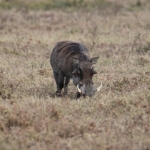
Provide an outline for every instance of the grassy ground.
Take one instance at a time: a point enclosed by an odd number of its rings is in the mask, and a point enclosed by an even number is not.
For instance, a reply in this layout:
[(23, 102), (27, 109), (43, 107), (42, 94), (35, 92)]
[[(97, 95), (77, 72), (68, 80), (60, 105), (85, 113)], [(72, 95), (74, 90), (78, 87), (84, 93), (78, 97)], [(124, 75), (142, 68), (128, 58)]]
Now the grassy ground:
[[(83, 9), (76, 11), (58, 9), (45, 11), (41, 10), (37, 11), (23, 8), (7, 10), (3, 9), (0, 10), (0, 150), (39, 150), (56, 149), (73, 150), (71, 149), (90, 150), (106, 149), (109, 150), (149, 150), (150, 148), (150, 20), (149, 13), (150, 15), (149, 3), (133, 1), (131, 5), (124, 3), (121, 8), (113, 4), (111, 8), (101, 9), (93, 9), (89, 10)], [(69, 85), (69, 92), (67, 96), (60, 98), (54, 97), (53, 93), (57, 90), (49, 62), (49, 57), (53, 47), (57, 42), (63, 40), (69, 40), (84, 43), (89, 49), (91, 56), (99, 56), (100, 58), (95, 67), (98, 73), (93, 79), (97, 87), (102, 80), (104, 86), (101, 91), (92, 98), (85, 98), (75, 99), (76, 88), (71, 82)]]

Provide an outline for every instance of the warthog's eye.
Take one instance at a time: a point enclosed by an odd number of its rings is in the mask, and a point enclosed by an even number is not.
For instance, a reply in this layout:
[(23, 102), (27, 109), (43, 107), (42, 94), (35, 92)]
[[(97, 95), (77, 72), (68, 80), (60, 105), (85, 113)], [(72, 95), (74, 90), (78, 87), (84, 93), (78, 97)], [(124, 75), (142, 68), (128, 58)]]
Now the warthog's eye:
[(81, 70), (79, 68), (77, 71), (77, 74), (81, 74)]
[(74, 75), (80, 75), (81, 73), (81, 69), (79, 68), (77, 69), (76, 69), (71, 73)]
[(81, 73), (83, 68), (80, 67), (78, 70), (78, 73), (79, 71), (81, 75)]

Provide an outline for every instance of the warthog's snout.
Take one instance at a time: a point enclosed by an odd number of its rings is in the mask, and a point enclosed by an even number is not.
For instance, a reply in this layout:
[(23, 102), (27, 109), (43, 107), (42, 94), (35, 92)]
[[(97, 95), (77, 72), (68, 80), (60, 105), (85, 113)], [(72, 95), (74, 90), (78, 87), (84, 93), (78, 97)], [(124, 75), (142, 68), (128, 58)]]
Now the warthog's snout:
[(86, 86), (87, 85), (82, 85), (78, 84), (77, 86), (77, 89), (80, 94), (80, 96), (85, 96), (83, 97), (87, 96), (91, 97), (97, 92), (99, 92), (102, 87), (102, 81), (101, 84), (98, 88), (97, 86), (97, 88), (92, 85), (88, 86), (90, 85)]

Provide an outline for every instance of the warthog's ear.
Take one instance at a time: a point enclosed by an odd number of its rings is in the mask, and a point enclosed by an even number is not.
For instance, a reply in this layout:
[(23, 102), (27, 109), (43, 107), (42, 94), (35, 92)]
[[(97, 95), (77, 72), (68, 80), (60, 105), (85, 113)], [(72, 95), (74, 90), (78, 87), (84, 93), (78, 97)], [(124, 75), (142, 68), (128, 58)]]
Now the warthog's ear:
[(79, 64), (79, 59), (77, 58), (73, 58), (73, 64)]
[(98, 62), (96, 61), (100, 58), (98, 57), (92, 57), (94, 58), (90, 58), (92, 59), (90, 60), (92, 64), (94, 64)]

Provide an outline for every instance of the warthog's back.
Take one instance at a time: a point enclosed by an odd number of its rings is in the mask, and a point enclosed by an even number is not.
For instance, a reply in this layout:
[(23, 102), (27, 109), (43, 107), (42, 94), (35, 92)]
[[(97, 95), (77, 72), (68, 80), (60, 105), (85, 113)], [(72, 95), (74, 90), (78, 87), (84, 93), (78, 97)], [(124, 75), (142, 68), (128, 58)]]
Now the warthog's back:
[(62, 70), (65, 75), (68, 76), (72, 76), (73, 66), (73, 60), (71, 59), (75, 58), (79, 59), (81, 61), (85, 61), (90, 59), (89, 57), (87, 48), (83, 45), (79, 43), (67, 41), (65, 41), (61, 42), (57, 43), (57, 44), (54, 48), (51, 54), (50, 61), (51, 65), (53, 69), (53, 71), (58, 72), (61, 70)]

